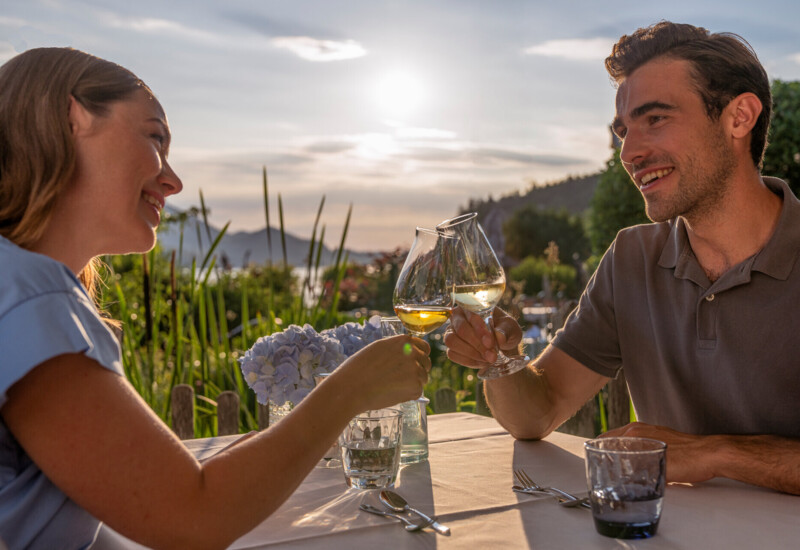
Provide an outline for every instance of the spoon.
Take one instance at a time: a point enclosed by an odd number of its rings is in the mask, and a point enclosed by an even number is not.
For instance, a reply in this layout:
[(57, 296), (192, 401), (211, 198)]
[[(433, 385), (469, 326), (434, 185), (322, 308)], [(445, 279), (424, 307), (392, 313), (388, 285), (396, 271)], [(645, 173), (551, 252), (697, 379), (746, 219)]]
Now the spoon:
[(416, 524), (402, 516), (381, 510), (368, 504), (360, 504), (360, 510), (379, 515), (394, 518), (399, 520), (405, 524), (404, 529), (410, 532), (417, 531), (431, 525), (432, 521), (427, 521), (420, 524)]
[(431, 521), (430, 525), (438, 534), (450, 536), (450, 528), (442, 525), (435, 518), (431, 518), (418, 510), (411, 508), (403, 497), (393, 491), (387, 490), (381, 490), (379, 498), (384, 504), (395, 512), (414, 512), (421, 518), (426, 521)]

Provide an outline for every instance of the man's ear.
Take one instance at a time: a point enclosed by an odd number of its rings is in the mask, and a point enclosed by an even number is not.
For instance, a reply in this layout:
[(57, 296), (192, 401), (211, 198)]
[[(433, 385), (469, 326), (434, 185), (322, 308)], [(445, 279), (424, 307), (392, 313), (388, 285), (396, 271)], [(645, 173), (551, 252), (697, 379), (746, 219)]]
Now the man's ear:
[(725, 109), (730, 114), (731, 133), (734, 138), (743, 138), (748, 135), (755, 125), (763, 109), (760, 99), (753, 93), (748, 92), (739, 95), (732, 100)]
[(74, 98), (71, 94), (69, 98), (68, 116), (71, 130), (73, 137), (76, 137), (82, 135), (90, 130), (94, 122), (95, 116), (85, 109), (81, 103)]

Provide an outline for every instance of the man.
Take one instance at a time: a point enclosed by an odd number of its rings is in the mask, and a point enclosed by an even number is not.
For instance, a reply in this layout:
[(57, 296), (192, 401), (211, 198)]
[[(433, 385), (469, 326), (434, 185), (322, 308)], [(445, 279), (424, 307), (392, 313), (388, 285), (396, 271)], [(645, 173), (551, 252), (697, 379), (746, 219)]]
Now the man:
[[(670, 481), (699, 482), (715, 477), (726, 477), (800, 495), (800, 342), (796, 312), (800, 297), (800, 203), (781, 180), (760, 177), (759, 169), (765, 146), (771, 108), (769, 79), (748, 44), (735, 35), (710, 33), (702, 28), (663, 22), (622, 37), (605, 63), (618, 88), (613, 130), (622, 141), (621, 160), (645, 200), (647, 214), (655, 223), (622, 230), (605, 255), (576, 308), (547, 349), (526, 370), (486, 383), (487, 399), (497, 420), (519, 439), (541, 439), (564, 422), (623, 368), (639, 421), (607, 434), (649, 437), (668, 442), (668, 477)], [(478, 317), (458, 309), (445, 339), (451, 360), (479, 369), (495, 358), (493, 338)], [(514, 348), (520, 340), (520, 327), (505, 314), (495, 313), (495, 336), (502, 349)]]

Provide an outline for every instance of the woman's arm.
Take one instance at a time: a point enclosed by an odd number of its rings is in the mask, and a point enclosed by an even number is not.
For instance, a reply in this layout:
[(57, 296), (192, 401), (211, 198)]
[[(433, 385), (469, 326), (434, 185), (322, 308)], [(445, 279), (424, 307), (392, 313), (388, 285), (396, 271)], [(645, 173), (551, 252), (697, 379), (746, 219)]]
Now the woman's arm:
[[(381, 408), (419, 396), (430, 368), (427, 343), (405, 335), (375, 342), (346, 361), (328, 380), (296, 407), (292, 414), (274, 427), (224, 451), (200, 464), (123, 378), (103, 368), (81, 354), (59, 356), (36, 367), (8, 391), (8, 399), (1, 412), (7, 426), (42, 471), (75, 502), (125, 536), (150, 546), (177, 548), (222, 548), (254, 527), (282, 504), (311, 470), (351, 418), (363, 410)], [(402, 354), (403, 344), (413, 342), (412, 354)]]

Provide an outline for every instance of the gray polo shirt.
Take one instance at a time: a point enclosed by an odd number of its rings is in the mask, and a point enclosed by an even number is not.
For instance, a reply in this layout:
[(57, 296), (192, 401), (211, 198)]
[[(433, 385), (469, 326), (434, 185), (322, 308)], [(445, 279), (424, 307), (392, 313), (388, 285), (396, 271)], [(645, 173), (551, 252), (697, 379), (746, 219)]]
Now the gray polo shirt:
[(781, 179), (763, 178), (770, 189), (784, 199), (776, 232), (761, 251), (728, 271), (713, 284), (707, 278), (690, 247), (683, 218), (633, 227), (621, 231), (603, 258), (574, 311), (552, 343), (591, 370), (612, 378), (622, 366), (639, 420), (689, 433), (766, 434), (800, 437), (800, 271), (797, 260), (800, 249), (800, 203)]

